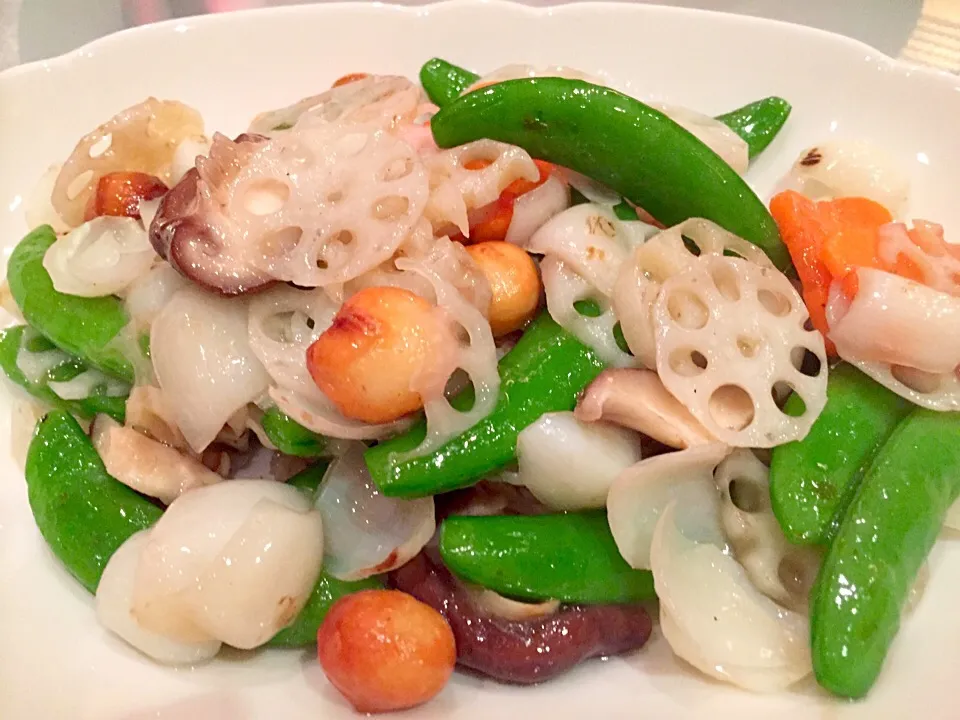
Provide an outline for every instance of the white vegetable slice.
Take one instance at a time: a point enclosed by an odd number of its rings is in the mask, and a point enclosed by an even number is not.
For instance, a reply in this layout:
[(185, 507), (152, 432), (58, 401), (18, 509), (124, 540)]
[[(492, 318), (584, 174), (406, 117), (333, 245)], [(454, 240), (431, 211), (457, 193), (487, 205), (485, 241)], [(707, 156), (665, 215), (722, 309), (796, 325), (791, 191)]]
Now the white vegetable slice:
[(56, 290), (63, 293), (87, 297), (98, 297), (120, 293), (149, 271), (157, 257), (145, 231), (137, 219), (126, 217), (103, 216), (84, 223), (53, 243), (44, 255), (43, 265), (49, 274)]
[(716, 119), (684, 107), (659, 103), (651, 103), (652, 107), (656, 108), (693, 135), (717, 154), (740, 175), (745, 174), (749, 165), (749, 149), (747, 143), (728, 126)]
[(914, 227), (908, 231), (904, 223), (892, 223), (882, 226), (878, 231), (877, 256), (892, 268), (897, 262), (905, 261), (919, 272), (922, 284), (956, 297), (960, 295), (960, 247), (945, 242), (943, 226), (921, 220), (914, 220)]
[[(555, 256), (548, 256), (541, 262), (540, 270), (546, 296), (548, 312), (555, 321), (585, 344), (593, 348), (606, 363), (615, 367), (629, 367), (636, 364), (634, 357), (620, 349), (616, 342), (614, 331), (618, 318), (608, 298), (598, 294), (594, 286)], [(597, 316), (582, 315), (574, 304), (585, 300), (593, 300), (599, 307), (601, 313)]]
[[(657, 326), (656, 368), (664, 384), (715, 437), (729, 445), (744, 447), (771, 447), (804, 437), (826, 403), (827, 362), (822, 336), (816, 331), (803, 329), (809, 315), (799, 295), (786, 277), (776, 270), (731, 257), (701, 256), (692, 269), (671, 278), (663, 286), (652, 313)], [(774, 396), (780, 389), (790, 389), (802, 398), (805, 410), (798, 416), (788, 416), (777, 406)], [(806, 375), (801, 369), (806, 354), (812, 354), (819, 362), (815, 375)]]
[(520, 601), (505, 597), (489, 589), (469, 584), (461, 580), (460, 583), (473, 600), (479, 610), (487, 615), (520, 622), (552, 615), (559, 610), (560, 602), (556, 600), (550, 600), (539, 602), (532, 602)]
[(645, 243), (636, 247), (631, 256), (622, 266), (613, 292), (613, 305), (629, 348), (640, 363), (652, 370), (656, 365), (656, 342), (651, 312), (662, 285), (669, 278), (693, 267), (697, 257), (735, 255), (761, 266), (772, 268), (772, 263), (758, 247), (705, 219), (692, 218), (656, 234)]
[(417, 554), (430, 539), (435, 531), (434, 502), (432, 496), (410, 500), (387, 497), (381, 494), (372, 480), (363, 458), (365, 446), (355, 442), (347, 452), (332, 463), (324, 476), (315, 504), (322, 516), (325, 536), (324, 551), (324, 565), (326, 572), (342, 580), (356, 580), (392, 570), (404, 564)]
[(45, 350), (35, 351), (29, 349), (32, 343), (39, 340), (42, 335), (27, 325), (22, 332), (16, 360), (17, 368), (29, 382), (36, 383), (46, 379), (50, 371), (68, 361), (70, 357), (58, 348), (54, 347)]
[(247, 325), (247, 308), (244, 301), (236, 299), (227, 300), (191, 287), (178, 292), (156, 318), (151, 328), (152, 363), (157, 377), (177, 424), (192, 449), (199, 453), (212, 441), (235, 412), (258, 398), (266, 391), (270, 377), (250, 347)]
[(657, 525), (651, 549), (651, 562), (656, 592), (660, 602), (661, 629), (673, 652), (705, 674), (746, 689), (761, 692), (779, 691), (797, 682), (812, 671), (809, 643), (809, 626), (805, 617), (779, 606), (753, 587), (743, 569), (734, 559), (712, 544), (693, 542), (676, 525), (680, 502), (673, 502), (664, 511)]
[(909, 181), (903, 170), (881, 149), (865, 141), (831, 141), (816, 145), (801, 152), (788, 177), (788, 184), (795, 187), (804, 194), (816, 200), (838, 197), (866, 197), (888, 208), (895, 217), (902, 211), (909, 197)]
[(129, 393), (130, 387), (127, 383), (105, 374), (95, 369), (91, 368), (66, 381), (51, 381), (47, 383), (48, 388), (61, 398), (65, 400), (77, 400), (89, 397), (99, 389), (107, 397), (120, 397), (125, 396)]
[(908, 367), (883, 363), (854, 360), (847, 361), (878, 382), (899, 395), (919, 406), (938, 411), (960, 411), (960, 376), (956, 371), (937, 374), (929, 373)]
[(725, 541), (719, 526), (719, 497), (713, 482), (713, 472), (717, 465), (731, 450), (725, 445), (714, 443), (656, 456), (643, 460), (622, 472), (611, 485), (606, 501), (608, 522), (619, 551), (628, 564), (637, 569), (651, 569), (651, 546), (657, 524), (666, 507), (673, 501), (677, 501), (683, 524), (691, 536), (724, 549)]
[[(183, 139), (177, 146), (174, 152), (169, 171), (171, 187), (180, 181), (189, 170), (195, 167), (196, 161), (199, 156), (206, 156), (209, 152), (212, 140), (202, 135)], [(149, 220), (144, 216), (143, 207), (145, 203), (141, 202), (141, 214), (145, 227), (149, 227)]]
[(392, 423), (374, 424), (365, 423), (343, 416), (318, 388), (315, 393), (308, 396), (281, 388), (270, 387), (269, 396), (284, 413), (308, 429), (327, 437), (348, 440), (381, 440), (400, 433), (411, 425), (413, 419), (403, 418)]
[[(540, 172), (528, 153), (520, 148), (491, 140), (480, 140), (439, 152), (424, 159), (429, 175), (430, 195), (424, 213), (437, 234), (455, 227), (469, 238), (468, 211), (480, 208), (494, 202), (508, 185), (521, 178), (535, 183), (540, 177)], [(467, 169), (476, 162), (478, 169)]]
[(42, 175), (24, 202), (24, 213), (27, 226), (33, 228), (49, 224), (57, 234), (65, 233), (70, 229), (54, 208), (51, 198), (56, 180), (61, 168), (61, 165), (52, 165)]
[(519, 196), (514, 203), (513, 212), (508, 230), (504, 238), (505, 241), (525, 248), (532, 235), (549, 220), (562, 212), (569, 206), (570, 194), (568, 186), (556, 176), (552, 175), (542, 185)]
[(819, 570), (821, 559), (820, 552), (810, 547), (793, 545), (786, 538), (773, 512), (770, 501), (769, 470), (749, 449), (737, 449), (718, 466), (715, 475), (716, 484), (721, 496), (721, 523), (737, 560), (743, 567), (755, 587), (763, 593), (785, 607), (806, 614), (809, 592)]
[(555, 510), (572, 510), (603, 507), (610, 487), (621, 472), (641, 459), (639, 438), (635, 433), (606, 423), (587, 424), (577, 420), (572, 412), (546, 413), (520, 432), (517, 441), (518, 482), (527, 487), (534, 496), (548, 507)]
[(547, 77), (553, 77), (580, 80), (599, 85), (608, 85), (604, 79), (597, 75), (585, 72), (569, 66), (553, 66), (539, 67), (528, 64), (510, 64), (499, 68), (481, 77), (465, 89), (463, 95), (476, 89), (513, 79)]
[(221, 642), (212, 638), (191, 643), (178, 642), (141, 627), (132, 613), (132, 598), (136, 575), (142, 551), (149, 539), (149, 529), (131, 535), (111, 557), (105, 568), (96, 592), (96, 606), (97, 618), (101, 625), (120, 637), (136, 649), (157, 662), (172, 665), (194, 665), (213, 658), (221, 647)]
[(223, 478), (196, 460), (154, 440), (129, 427), (123, 427), (107, 416), (99, 415), (93, 424), (91, 439), (109, 474), (120, 482), (145, 495), (156, 498), (168, 505), (186, 491), (221, 482)]
[(133, 281), (126, 291), (124, 299), (126, 308), (132, 320), (141, 327), (148, 327), (177, 292), (189, 286), (190, 282), (166, 262), (157, 265)]
[(52, 195), (52, 204), (69, 227), (78, 227), (82, 222), (87, 202), (94, 192), (100, 177), (114, 171), (137, 171), (157, 176), (170, 186), (170, 169), (175, 149), (184, 138), (203, 136), (203, 121), (197, 111), (177, 101), (161, 101), (151, 97), (140, 103), (124, 110), (82, 138), (64, 164), (57, 178)]
[(960, 365), (960, 321), (960, 299), (899, 276), (871, 268), (857, 268), (858, 291), (852, 301), (848, 301), (838, 281), (832, 284), (826, 309), (831, 338), (841, 358), (906, 366), (934, 374), (950, 372)]

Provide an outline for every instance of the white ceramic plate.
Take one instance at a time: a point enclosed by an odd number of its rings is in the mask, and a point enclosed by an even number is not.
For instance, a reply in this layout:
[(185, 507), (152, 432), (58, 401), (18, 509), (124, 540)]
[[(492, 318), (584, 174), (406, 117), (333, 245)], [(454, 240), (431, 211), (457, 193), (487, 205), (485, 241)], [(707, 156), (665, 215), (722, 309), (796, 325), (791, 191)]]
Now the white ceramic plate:
[[(185, 101), (203, 111), (209, 129), (238, 133), (255, 113), (316, 92), (347, 71), (416, 74), (421, 63), (435, 54), (483, 71), (512, 62), (571, 65), (603, 74), (634, 95), (687, 105), (713, 114), (773, 93), (789, 98), (795, 109), (787, 128), (751, 169), (749, 178), (765, 198), (802, 147), (830, 137), (868, 138), (888, 148), (913, 176), (913, 214), (945, 222), (948, 232), (960, 232), (957, 160), (960, 156), (960, 79), (903, 66), (857, 42), (806, 28), (734, 16), (666, 8), (597, 3), (536, 10), (509, 4), (466, 1), (415, 8), (352, 4), (305, 6), (165, 23), (108, 37), (61, 58), (0, 74), (0, 236), (5, 255), (25, 230), (22, 201), (46, 166), (65, 157), (82, 134), (148, 94)], [(9, 396), (3, 393), (0, 426), (0, 717), (4, 720), (203, 720), (304, 719), (352, 717), (352, 711), (326, 682), (310, 652), (238, 653), (196, 670), (169, 670), (151, 664), (96, 625), (90, 597), (52, 560), (33, 524), (20, 471), (9, 458)], [(960, 659), (960, 549), (944, 540), (933, 553), (931, 583), (917, 612), (906, 621), (880, 682), (866, 703), (850, 704), (827, 698), (810, 683), (782, 696), (754, 696), (702, 678), (673, 658), (660, 637), (632, 657), (592, 662), (558, 680), (536, 688), (513, 688), (459, 675), (436, 700), (412, 714), (419, 718), (582, 718), (838, 718), (957, 718), (954, 683)]]

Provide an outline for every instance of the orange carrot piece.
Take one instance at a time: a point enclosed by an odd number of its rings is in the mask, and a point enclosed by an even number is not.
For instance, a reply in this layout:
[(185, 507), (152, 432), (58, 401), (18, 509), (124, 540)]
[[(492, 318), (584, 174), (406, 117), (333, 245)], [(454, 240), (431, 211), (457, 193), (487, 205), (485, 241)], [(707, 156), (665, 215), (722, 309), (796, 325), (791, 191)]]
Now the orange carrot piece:
[[(553, 165), (544, 161), (534, 160), (539, 172), (539, 179), (534, 182), (521, 178), (514, 181), (504, 189), (498, 199), (481, 213), (482, 219), (471, 224), (469, 239), (458, 233), (452, 238), (462, 243), (467, 244), (504, 240), (512, 220), (516, 198), (543, 184), (550, 176), (554, 169)], [(475, 159), (464, 162), (463, 167), (468, 170), (482, 170), (490, 165), (491, 161), (484, 159)]]
[(858, 285), (855, 268), (866, 267), (886, 270), (877, 253), (878, 229), (893, 220), (889, 210), (874, 201), (859, 197), (848, 197), (817, 203), (827, 235), (821, 250), (820, 258), (831, 276), (841, 280), (845, 292), (850, 298), (856, 295)]

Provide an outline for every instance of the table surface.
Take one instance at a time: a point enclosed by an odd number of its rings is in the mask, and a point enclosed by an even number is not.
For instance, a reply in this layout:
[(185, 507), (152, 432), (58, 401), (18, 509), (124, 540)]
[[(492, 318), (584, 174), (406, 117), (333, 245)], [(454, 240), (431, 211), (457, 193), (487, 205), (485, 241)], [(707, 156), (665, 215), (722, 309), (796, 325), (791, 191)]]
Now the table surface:
[[(8, 64), (16, 59), (17, 48), (21, 63), (58, 55), (99, 37), (125, 28), (173, 17), (181, 17), (225, 10), (297, 3), (272, 0), (0, 0), (0, 38), (5, 22), (8, 39)], [(713, 9), (782, 20), (818, 27), (857, 38), (892, 56), (900, 55), (920, 17), (924, 0), (764, 0), (660, 0), (660, 4)], [(540, 5), (554, 4), (553, 0), (528, 0), (529, 4)], [(422, 4), (421, 0), (404, 4)]]

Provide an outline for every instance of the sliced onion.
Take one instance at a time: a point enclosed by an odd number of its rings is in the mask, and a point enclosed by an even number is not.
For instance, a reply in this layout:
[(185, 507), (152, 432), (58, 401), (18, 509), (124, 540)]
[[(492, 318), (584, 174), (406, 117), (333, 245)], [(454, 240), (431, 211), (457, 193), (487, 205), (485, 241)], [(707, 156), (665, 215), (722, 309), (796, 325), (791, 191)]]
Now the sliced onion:
[(241, 300), (220, 298), (191, 287), (177, 293), (155, 319), (151, 329), (151, 355), (157, 378), (178, 426), (192, 449), (199, 453), (215, 439), (223, 426), (236, 411), (258, 398), (266, 391), (270, 377), (251, 349), (248, 337), (246, 304)]
[(404, 564), (420, 551), (433, 535), (435, 528), (434, 503), (432, 496), (410, 500), (387, 497), (380, 493), (369, 474), (363, 456), (365, 446), (356, 442), (346, 453), (332, 463), (324, 476), (315, 505), (322, 515), (325, 535), (324, 567), (328, 573), (342, 580), (356, 580), (392, 570)]
[[(242, 643), (265, 636), (265, 629), (290, 618), (307, 598), (322, 561), (322, 523), (319, 513), (311, 511), (309, 500), (297, 488), (266, 480), (233, 480), (186, 493), (173, 502), (152, 530), (142, 554), (133, 594), (133, 612), (142, 627), (180, 641), (192, 642), (229, 630), (229, 642)], [(235, 565), (231, 571), (223, 569), (229, 562)], [(251, 613), (245, 618), (237, 616), (240, 611)], [(272, 612), (260, 614), (265, 607)]]
[[(781, 607), (753, 587), (741, 566), (713, 544), (691, 541), (677, 524), (681, 503), (673, 501), (664, 511), (657, 525), (651, 548), (651, 560), (656, 592), (660, 601), (662, 630), (674, 653), (707, 675), (753, 691), (772, 692), (788, 687), (812, 672), (809, 644), (809, 624), (804, 616)], [(714, 518), (712, 532), (719, 531), (718, 521)]]
[(109, 474), (120, 482), (145, 495), (156, 498), (168, 505), (186, 491), (221, 482), (223, 478), (196, 460), (186, 456), (174, 449), (149, 438), (134, 429), (120, 425), (106, 415), (99, 415), (93, 424), (91, 439)]
[(514, 204), (513, 212), (509, 227), (504, 239), (523, 248), (537, 229), (569, 206), (570, 195), (568, 186), (556, 176), (551, 175), (542, 185), (520, 196)]
[(546, 413), (519, 433), (517, 443), (518, 481), (529, 489), (536, 498), (552, 509), (567, 510), (603, 507), (610, 487), (621, 472), (641, 459), (639, 437), (633, 432), (604, 423), (589, 424), (578, 421), (572, 412)]
[(132, 598), (136, 575), (142, 551), (149, 539), (149, 529), (131, 535), (111, 557), (105, 568), (96, 592), (96, 608), (98, 620), (102, 626), (113, 632), (139, 651), (158, 662), (171, 665), (194, 665), (213, 658), (219, 651), (221, 642), (212, 638), (191, 643), (178, 642), (140, 627), (132, 611)]
[(713, 479), (713, 470), (731, 450), (725, 445), (714, 443), (652, 457), (637, 463), (619, 475), (611, 487), (606, 501), (608, 522), (619, 551), (628, 564), (637, 569), (651, 569), (651, 550), (655, 529), (665, 509), (672, 502), (676, 500), (681, 509), (680, 517), (685, 529), (701, 541), (723, 548), (726, 543), (719, 525), (720, 500)]
[(140, 276), (130, 285), (125, 294), (125, 306), (133, 321), (141, 327), (149, 326), (160, 312), (169, 302), (176, 293), (190, 285), (189, 281), (166, 262), (157, 265), (148, 272)]
[(125, 217), (103, 216), (86, 222), (53, 243), (44, 256), (43, 265), (49, 274), (56, 290), (63, 293), (87, 297), (98, 297), (119, 293), (148, 271), (157, 257), (145, 230), (136, 219)]

